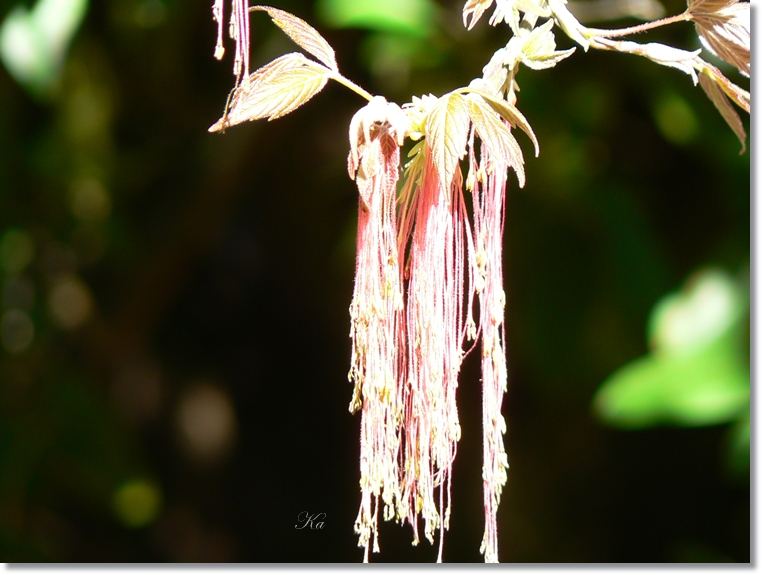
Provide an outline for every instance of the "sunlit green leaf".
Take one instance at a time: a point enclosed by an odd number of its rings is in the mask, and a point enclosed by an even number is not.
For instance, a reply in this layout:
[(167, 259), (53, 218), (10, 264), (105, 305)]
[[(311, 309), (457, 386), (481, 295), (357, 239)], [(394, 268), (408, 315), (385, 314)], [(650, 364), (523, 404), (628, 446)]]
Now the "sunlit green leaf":
[(500, 159), (515, 170), (521, 187), (524, 187), (525, 180), (523, 155), (518, 144), (508, 128), (503, 122), (498, 114), (478, 95), (469, 95), (467, 98), (471, 120), (480, 139), (486, 144), (493, 156)]
[(410, 121), (410, 129), (409, 136), (412, 140), (416, 141), (425, 135), (427, 118), (431, 111), (437, 103), (439, 99), (431, 94), (420, 96), (413, 96), (411, 102), (403, 105), (403, 109), (406, 113)]
[(523, 41), (521, 48), (521, 62), (531, 69), (538, 70), (546, 69), (554, 67), (558, 62), (568, 57), (575, 52), (575, 48), (561, 51), (556, 51), (556, 47), (555, 38), (552, 29), (554, 24), (554, 20), (549, 20), (543, 25), (536, 28), (527, 35)]
[(237, 88), (231, 100), (230, 108), (226, 115), (209, 128), (210, 132), (220, 131), (240, 123), (265, 118), (272, 120), (287, 114), (304, 104), (324, 87), (328, 78), (329, 70), (297, 53), (291, 53), (276, 59), (255, 72)]
[(457, 93), (450, 93), (440, 98), (428, 116), (426, 124), (426, 138), (431, 151), (432, 158), (437, 170), (439, 178), (444, 188), (448, 189), (458, 168), (458, 162), (465, 154), (470, 120), (467, 102), (464, 96)]
[(328, 42), (311, 26), (301, 19), (288, 12), (267, 6), (255, 6), (250, 8), (250, 11), (266, 11), (276, 25), (301, 47), (314, 56), (331, 70), (338, 71), (338, 66), (335, 57), (335, 52)]
[(535, 156), (539, 156), (539, 143), (530, 125), (526, 119), (517, 108), (501, 98), (493, 95), (483, 90), (471, 88), (467, 88), (465, 91), (471, 92), (479, 95), (499, 114), (514, 127), (518, 127), (528, 135), (532, 141), (535, 149)]

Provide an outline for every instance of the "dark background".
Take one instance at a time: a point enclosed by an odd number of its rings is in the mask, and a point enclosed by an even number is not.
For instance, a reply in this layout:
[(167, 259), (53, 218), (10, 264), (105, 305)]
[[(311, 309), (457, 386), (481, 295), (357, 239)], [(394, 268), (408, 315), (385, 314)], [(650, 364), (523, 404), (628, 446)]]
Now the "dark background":
[[(348, 122), (363, 100), (334, 83), (302, 108), (280, 120), (247, 124), (209, 135), (233, 84), (231, 40), (224, 62), (213, 60), (216, 28), (208, 0), (94, 0), (69, 50), (57, 89), (34, 98), (0, 67), (0, 231), (19, 228), (33, 241), (34, 255), (22, 272), (35, 338), (21, 351), (0, 350), (0, 560), (8, 562), (356, 562), (363, 558), (352, 529), (359, 503), (358, 416), (349, 414), (349, 304), (352, 295), (357, 196), (346, 172)], [(705, 95), (683, 74), (632, 56), (580, 51), (551, 71), (521, 71), (519, 106), (534, 128), (543, 152), (535, 160), (525, 137), (527, 186), (510, 183), (504, 247), (510, 387), (504, 403), (510, 471), (498, 516), (502, 562), (601, 562), (750, 561), (750, 476), (729, 473), (724, 463), (728, 426), (620, 431), (601, 424), (590, 409), (594, 392), (611, 372), (648, 351), (645, 333), (649, 313), (658, 298), (681, 287), (692, 271), (712, 264), (735, 274), (750, 264), (749, 155), (738, 156), (739, 144)], [(284, 0), (276, 4), (314, 23), (334, 47), (342, 72), (368, 89), (403, 104), (414, 94), (441, 93), (468, 83), (509, 35), (482, 22), (468, 34), (460, 22), (461, 2), (440, 1), (439, 19), (422, 43), (410, 42), (408, 72), (379, 64), (366, 30), (331, 28), (320, 20), (310, 1)], [(463, 433), (454, 467), (452, 527), (445, 537), (444, 561), (477, 563), (483, 528), (479, 367), (476, 353), (464, 363), (458, 400)], [(437, 549), (424, 541), (413, 549), (410, 528), (382, 523), (378, 561), (434, 562)], [(252, 17), (252, 67), (295, 48), (261, 13)], [(115, 500), (130, 481), (159, 501), (133, 528)], [(52, 295), (64, 279), (86, 310), (77, 321), (56, 320)], [(677, 100), (695, 121), (687, 132), (670, 135), (657, 118)], [(653, 38), (694, 50), (698, 43), (690, 24), (652, 33)], [(294, 528), (302, 511), (326, 514), (321, 530)], [(93, 202), (76, 210), (82, 180), (98, 182)], [(683, 3), (668, 0), (667, 14), (683, 11)], [(2, 0), (2, 17), (16, 3)]]

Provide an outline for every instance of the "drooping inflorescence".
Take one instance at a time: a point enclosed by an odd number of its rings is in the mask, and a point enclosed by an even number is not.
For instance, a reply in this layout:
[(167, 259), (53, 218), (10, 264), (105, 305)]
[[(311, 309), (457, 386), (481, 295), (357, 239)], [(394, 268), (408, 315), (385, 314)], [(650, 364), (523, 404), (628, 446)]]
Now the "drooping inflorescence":
[[(423, 536), (432, 543), (439, 531), (439, 561), (442, 557), (444, 531), (449, 527), (452, 467), (461, 433), (456, 401), (460, 367), (467, 348), (471, 349), (482, 334), (485, 531), (482, 549), (486, 561), (497, 561), (497, 532), (496, 513), (508, 466), (503, 441), (505, 422), (500, 412), (507, 381), (503, 323), (505, 296), (502, 285), (502, 231), (508, 167), (515, 167), (523, 185), (523, 156), (510, 130), (509, 119), (535, 137), (519, 112), (496, 94), (475, 88), (417, 99), (402, 109), (377, 97), (357, 113), (350, 129), (350, 175), (356, 172), (360, 199), (355, 290), (351, 306), (353, 353), (349, 377), (356, 384), (350, 410), (361, 410), (361, 507), (355, 527), (367, 557), (370, 541), (378, 552), (378, 509), (383, 502), (384, 518), (412, 524), (415, 545), (419, 540), (419, 518), (423, 520)], [(397, 169), (399, 150), (381, 153), (384, 141), (391, 147), (401, 132), (421, 140), (411, 151), (399, 194), (397, 213), (375, 208), (398, 196), (390, 173)], [(465, 190), (459, 160), (468, 154), (468, 190)], [(474, 222), (470, 223), (465, 192), (472, 191)], [(390, 244), (387, 232), (397, 220), (400, 227), (393, 232), (394, 244)], [(474, 322), (474, 307), (478, 303), (479, 328)], [(478, 140), (483, 145), (478, 162), (475, 147)]]
[(400, 446), (398, 429), (402, 410), (402, 397), (397, 385), (403, 361), (399, 343), (403, 319), (402, 281), (397, 245), (396, 198), (400, 154), (399, 149), (405, 134), (404, 115), (399, 107), (377, 96), (353, 118), (350, 128), (351, 150), (348, 163), (350, 177), (356, 181), (359, 193), (357, 248), (354, 292), (350, 308), (352, 348), (352, 360), (349, 378), (356, 382), (350, 410), (361, 411), (361, 505), (355, 527), (367, 558), (369, 542), (372, 536), (374, 551), (378, 550), (377, 531), (372, 527), (377, 525), (381, 497), (385, 507), (384, 515), (387, 520), (400, 496), (399, 473), (395, 466)]
[[(699, 56), (700, 50), (692, 52), (657, 43), (640, 43), (617, 38), (675, 22), (692, 20), (706, 49), (735, 66), (745, 77), (750, 75), (749, 3), (736, 0), (691, 0), (682, 14), (625, 29), (605, 30), (584, 27), (569, 10), (565, 0), (467, 0), (463, 10), (464, 25), (470, 30), (494, 4), (490, 25), (507, 24), (513, 35), (504, 47), (496, 51), (478, 79), (442, 96), (415, 97), (402, 107), (367, 92), (340, 74), (333, 49), (317, 31), (293, 14), (267, 6), (248, 7), (244, 0), (232, 0), (229, 33), (236, 42), (234, 69), (236, 82), (222, 117), (209, 130), (215, 132), (246, 121), (284, 116), (314, 97), (332, 78), (370, 101), (351, 119), (348, 170), (359, 192), (355, 284), (350, 308), (352, 351), (349, 379), (355, 384), (349, 411), (360, 412), (360, 507), (355, 526), (366, 562), (371, 548), (378, 553), (378, 517), (412, 525), (414, 545), (419, 542), (419, 519), (423, 520), (423, 536), (432, 543), (439, 531), (439, 561), (443, 560), (443, 533), (449, 527), (452, 467), (461, 433), (456, 400), (460, 367), (466, 353), (481, 346), (483, 461), (482, 471), (485, 525), (481, 549), (486, 562), (498, 562), (497, 512), (509, 467), (503, 437), (507, 425), (500, 411), (507, 382), (502, 246), (508, 173), (513, 170), (520, 186), (525, 183), (524, 158), (513, 131), (520, 129), (531, 139), (537, 156), (540, 148), (531, 127), (516, 107), (518, 88), (515, 78), (521, 66), (534, 70), (551, 68), (574, 53), (576, 49), (556, 50), (554, 28), (559, 28), (586, 51), (591, 48), (643, 56), (656, 63), (682, 71), (703, 88), (745, 147), (746, 131), (732, 103), (749, 113), (751, 96)], [(312, 58), (297, 52), (284, 55), (249, 74), (249, 11), (262, 11)], [(215, 57), (223, 58), (224, 0), (214, 0), (213, 15), (219, 28)], [(403, 169), (400, 149), (408, 138), (416, 142)]]

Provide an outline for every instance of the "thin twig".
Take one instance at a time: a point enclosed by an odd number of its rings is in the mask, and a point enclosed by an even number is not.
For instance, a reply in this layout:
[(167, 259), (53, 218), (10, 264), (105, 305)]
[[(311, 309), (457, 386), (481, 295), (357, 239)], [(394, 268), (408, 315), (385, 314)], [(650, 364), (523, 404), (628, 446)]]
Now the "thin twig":
[(643, 32), (680, 21), (686, 21), (690, 19), (690, 12), (686, 12), (673, 16), (649, 22), (639, 25), (631, 27), (611, 30), (590, 28), (586, 29), (586, 36), (589, 38), (594, 36), (606, 38), (619, 37)]
[(372, 94), (371, 94), (364, 89), (338, 73), (331, 73), (330, 77), (359, 95), (369, 101), (373, 98)]

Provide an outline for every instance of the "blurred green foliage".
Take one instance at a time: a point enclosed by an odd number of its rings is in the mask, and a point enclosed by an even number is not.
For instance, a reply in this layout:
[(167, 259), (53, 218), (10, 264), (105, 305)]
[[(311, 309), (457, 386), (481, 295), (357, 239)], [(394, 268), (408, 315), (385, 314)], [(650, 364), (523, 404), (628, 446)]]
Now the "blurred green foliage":
[(316, 13), (320, 22), (332, 28), (356, 28), (371, 31), (359, 47), (359, 52), (371, 73), (397, 88), (406, 83), (413, 68), (432, 68), (443, 63), (445, 55), (441, 37), (441, 8), (431, 0), (393, 0), (382, 2), (370, 0), (317, 0)]
[[(57, 22), (59, 48), (36, 48), (57, 80), (22, 80), (8, 63), (0, 72), (0, 556), (7, 561), (333, 561), (359, 561), (352, 527), (358, 509), (358, 420), (348, 413), (348, 307), (352, 290), (357, 194), (346, 174), (346, 129), (360, 99), (332, 84), (305, 107), (278, 122), (246, 124), (219, 136), (205, 131), (219, 116), (232, 84), (230, 52), (221, 64), (212, 58), (216, 30), (208, 1), (104, 0), (95, 4), (50, 3), (71, 10)], [(505, 231), (509, 390), (504, 409), (510, 470), (498, 517), (502, 560), (515, 562), (750, 561), (750, 520), (748, 377), (748, 278), (735, 271), (749, 266), (749, 159), (710, 102), (685, 76), (637, 58), (592, 52), (576, 54), (551, 71), (519, 74), (519, 105), (540, 140), (540, 158), (527, 154), (527, 187), (510, 182)], [(290, 0), (278, 5), (317, 25), (334, 47), (343, 72), (370, 90), (402, 103), (415, 94), (439, 94), (470, 81), (508, 37), (482, 23), (466, 34), (460, 14), (462, 2), (373, 3)], [(453, 511), (444, 560), (480, 561), (482, 490), (478, 353), (465, 360), (458, 398), (463, 435), (454, 469)], [(610, 396), (605, 403), (640, 432), (600, 424), (589, 408), (603, 380), (643, 359), (652, 369)], [(437, 549), (424, 544), (412, 549), (409, 529), (382, 525), (380, 561), (433, 561)], [(252, 63), (260, 65), (294, 47), (266, 18), (252, 18)], [(713, 334), (685, 355), (664, 354), (675, 318), (690, 318), (688, 335)], [(43, 2), (0, 0), (0, 21), (26, 16), (25, 31)], [(700, 47), (690, 26), (654, 31), (654, 39), (693, 49)], [(326, 513), (326, 529), (308, 534), (293, 527), (304, 510)], [(716, 400), (697, 404), (689, 398), (697, 383)], [(721, 298), (724, 312), (691, 324)], [(699, 274), (679, 293), (685, 278), (702, 269), (734, 271)], [(681, 12), (684, 2), (667, 0), (666, 13)], [(729, 479), (721, 453), (737, 472)], [(655, 334), (651, 350), (642, 336)]]
[(712, 425), (739, 421), (740, 426), (729, 448), (729, 459), (736, 469), (748, 470), (749, 457), (740, 452), (749, 443), (750, 385), (748, 349), (749, 315), (748, 274), (735, 281), (719, 270), (707, 270), (695, 273), (681, 293), (665, 296), (654, 307), (649, 322), (650, 354), (627, 364), (610, 376), (596, 393), (594, 404), (599, 417), (608, 424), (627, 429), (636, 429), (662, 424), (693, 426)]
[(0, 58), (16, 80), (27, 88), (35, 96), (45, 96), (53, 87), (63, 66), (69, 43), (80, 25), (87, 12), (88, 0), (38, 0), (32, 9), (28, 10), (22, 5), (15, 7), (5, 18), (0, 27)]
[(355, 27), (388, 32), (396, 32), (404, 35), (424, 38), (430, 36), (437, 16), (438, 8), (431, 0), (392, 0), (385, 2), (374, 2), (370, 0), (319, 0), (316, 5), (316, 9), (319, 16), (326, 24), (338, 27)]
[(748, 341), (743, 337), (748, 331), (748, 295), (725, 274), (713, 270), (698, 274), (690, 280), (689, 288), (683, 293), (669, 295), (659, 301), (651, 313), (649, 335), (652, 351), (649, 355), (626, 365), (606, 380), (595, 396), (595, 406), (600, 417), (608, 423), (625, 428), (637, 428), (666, 423), (691, 426), (709, 425), (733, 421), (749, 409), (750, 386), (748, 367)]

